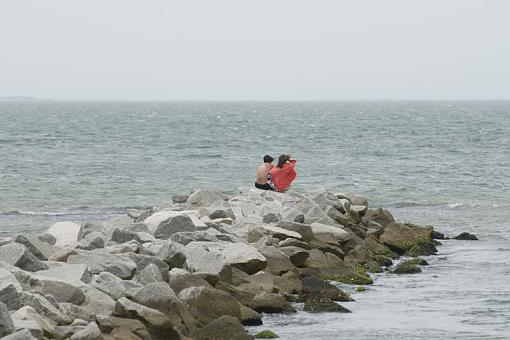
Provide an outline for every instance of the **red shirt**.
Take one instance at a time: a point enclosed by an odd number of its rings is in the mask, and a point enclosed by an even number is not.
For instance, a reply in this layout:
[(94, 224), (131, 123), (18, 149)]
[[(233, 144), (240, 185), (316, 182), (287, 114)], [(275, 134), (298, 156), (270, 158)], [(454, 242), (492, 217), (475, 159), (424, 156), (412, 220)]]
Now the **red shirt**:
[(291, 184), (296, 177), (297, 174), (295, 170), (296, 160), (290, 160), (281, 167), (283, 168), (274, 167), (271, 171), (272, 182), (275, 188), (278, 192), (284, 191), (289, 188)]

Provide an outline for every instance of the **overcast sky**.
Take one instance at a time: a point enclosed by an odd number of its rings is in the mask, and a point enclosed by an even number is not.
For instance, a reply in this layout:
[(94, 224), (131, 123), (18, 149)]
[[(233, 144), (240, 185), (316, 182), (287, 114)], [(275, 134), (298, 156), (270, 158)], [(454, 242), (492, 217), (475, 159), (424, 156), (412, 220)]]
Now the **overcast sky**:
[(325, 1), (272, 0), (136, 1), (0, 0), (0, 96), (28, 95), (57, 99), (201, 99), (208, 100), (385, 99), (510, 99), (510, 0), (422, 0)]

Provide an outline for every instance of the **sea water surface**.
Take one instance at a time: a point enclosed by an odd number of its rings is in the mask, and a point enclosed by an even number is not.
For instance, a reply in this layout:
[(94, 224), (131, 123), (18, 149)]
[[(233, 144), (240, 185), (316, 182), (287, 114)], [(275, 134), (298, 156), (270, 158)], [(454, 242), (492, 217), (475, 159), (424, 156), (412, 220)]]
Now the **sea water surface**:
[(510, 332), (510, 101), (380, 102), (73, 102), (35, 101), (31, 102), (0, 102), (0, 235), (43, 230), (56, 221), (81, 221), (107, 218), (125, 213), (128, 207), (153, 206), (170, 199), (173, 194), (182, 194), (203, 187), (231, 190), (252, 185), (255, 168), (264, 154), (291, 153), (298, 161), (298, 175), (294, 190), (354, 191), (368, 196), (371, 206), (388, 208), (398, 220), (432, 225), (449, 236), (467, 231), (478, 235), (479, 241), (444, 241), (437, 256), (427, 257), (430, 264), (421, 274), (400, 276), (384, 273), (375, 276), (374, 284), (362, 293), (355, 293), (352, 287), (341, 286), (351, 291), (356, 301), (344, 304), (353, 314), (318, 314), (264, 315), (265, 325), (251, 330), (270, 328), (284, 339), (509, 339)]

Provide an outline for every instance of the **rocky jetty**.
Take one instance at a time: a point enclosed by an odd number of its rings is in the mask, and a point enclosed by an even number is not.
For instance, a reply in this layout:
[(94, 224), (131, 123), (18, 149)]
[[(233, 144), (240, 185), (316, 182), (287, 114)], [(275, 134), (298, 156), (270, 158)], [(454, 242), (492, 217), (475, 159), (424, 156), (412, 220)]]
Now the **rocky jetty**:
[[(188, 196), (178, 196), (156, 208), (140, 211), (132, 210), (124, 217), (98, 223), (58, 222), (41, 235), (16, 235), (0, 240), (0, 335), (10, 339), (222, 339), (252, 339), (242, 325), (262, 325), (261, 313), (295, 313), (294, 302), (304, 302), (306, 312), (350, 312), (338, 302), (353, 301), (351, 297), (329, 281), (358, 285), (372, 284), (371, 272), (383, 272), (400, 256), (414, 257), (437, 253), (434, 228), (396, 222), (389, 210), (369, 209), (367, 198), (352, 193), (334, 194), (325, 192), (289, 193), (283, 194), (246, 188), (234, 194), (211, 190), (196, 190)], [(396, 272), (416, 272), (418, 261), (399, 268)]]

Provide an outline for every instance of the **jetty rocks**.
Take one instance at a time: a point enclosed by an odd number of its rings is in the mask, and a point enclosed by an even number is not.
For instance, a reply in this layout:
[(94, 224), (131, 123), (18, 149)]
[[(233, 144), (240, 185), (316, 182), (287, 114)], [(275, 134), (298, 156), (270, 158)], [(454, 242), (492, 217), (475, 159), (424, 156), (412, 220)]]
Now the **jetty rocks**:
[(15, 235), (0, 239), (0, 336), (13, 339), (252, 339), (243, 326), (262, 324), (261, 313), (296, 313), (294, 302), (304, 303), (306, 312), (350, 312), (338, 302), (353, 300), (350, 296), (330, 281), (363, 286), (373, 282), (370, 273), (386, 271), (400, 256), (414, 257), (437, 253), (434, 228), (396, 222), (389, 210), (369, 208), (367, 198), (351, 193), (335, 194), (326, 192), (278, 193), (253, 189), (242, 189), (233, 193), (210, 190), (196, 190), (188, 196), (178, 196), (156, 208), (145, 210), (130, 210), (125, 216), (102, 222), (59, 222), (40, 235)]

